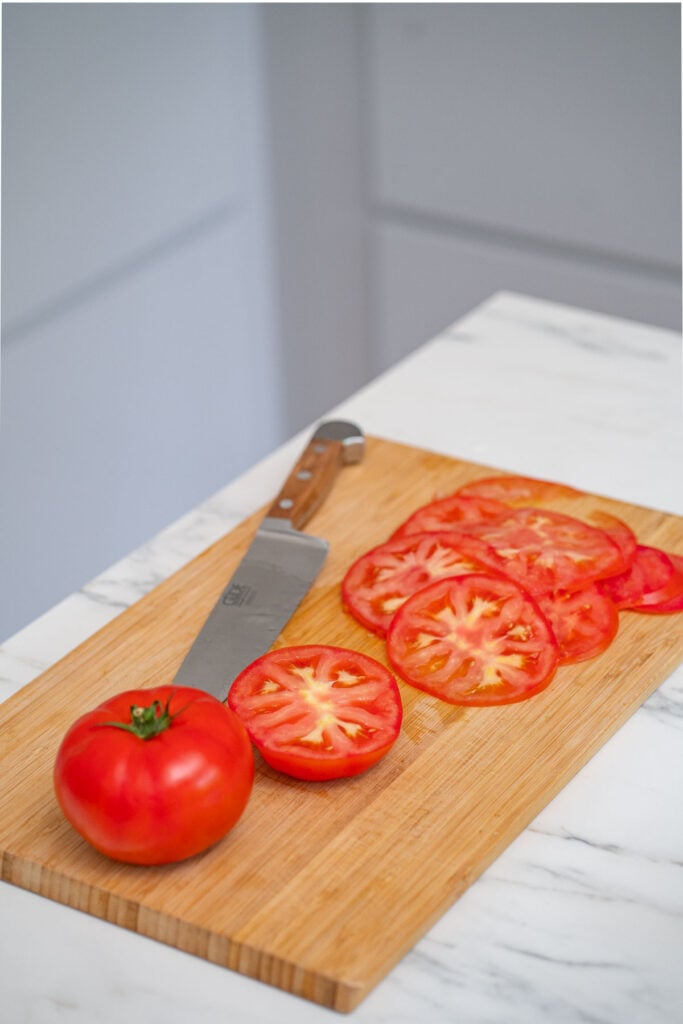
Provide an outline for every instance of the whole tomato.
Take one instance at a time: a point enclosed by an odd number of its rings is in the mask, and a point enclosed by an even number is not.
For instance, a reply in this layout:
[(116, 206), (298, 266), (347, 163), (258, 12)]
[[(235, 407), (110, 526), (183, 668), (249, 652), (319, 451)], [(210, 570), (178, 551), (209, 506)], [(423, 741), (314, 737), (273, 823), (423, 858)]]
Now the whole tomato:
[(251, 744), (240, 720), (227, 706), (205, 692), (186, 687), (162, 686), (121, 692), (78, 719), (66, 733), (59, 748), (54, 769), (55, 792), (62, 811), (75, 830), (101, 852), (114, 859), (137, 864), (161, 864), (183, 860), (213, 845), (236, 824), (247, 804), (253, 784), (254, 766)]

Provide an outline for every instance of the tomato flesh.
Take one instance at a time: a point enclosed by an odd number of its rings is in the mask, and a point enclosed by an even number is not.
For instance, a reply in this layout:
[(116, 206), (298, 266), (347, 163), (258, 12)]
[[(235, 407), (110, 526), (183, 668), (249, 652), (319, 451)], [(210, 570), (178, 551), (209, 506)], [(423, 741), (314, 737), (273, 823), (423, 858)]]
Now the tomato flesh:
[[(116, 860), (137, 864), (162, 864), (182, 860), (201, 852), (224, 837), (242, 816), (251, 792), (254, 774), (253, 754), (246, 731), (235, 714), (208, 693), (187, 687), (164, 686), (120, 693), (79, 718), (63, 737), (53, 770), (56, 796), (67, 821), (97, 850)], [(171, 721), (167, 729), (147, 740), (111, 723), (125, 723), (131, 720), (131, 707), (149, 707), (156, 700), (162, 709), (168, 703)]]
[(559, 661), (558, 647), (551, 628), (535, 601), (511, 580), (486, 574), (471, 574), (436, 581), (412, 596), (397, 613), (390, 626), (387, 638), (387, 653), (390, 664), (404, 681), (449, 703), (480, 706), (512, 703), (533, 696), (550, 683)]
[(467, 526), (468, 531), (486, 541), (504, 562), (503, 571), (532, 594), (540, 594), (562, 590), (570, 591), (583, 588), (596, 580), (623, 571), (626, 561), (619, 548), (603, 530), (590, 526), (576, 518), (546, 509), (522, 507), (510, 510), (498, 519)]
[(362, 555), (349, 569), (342, 583), (342, 599), (347, 610), (364, 626), (380, 635), (385, 635), (393, 617), (408, 597), (435, 579), (503, 567), (503, 563), (486, 543), (476, 538), (456, 533), (411, 534), (394, 538)]
[(540, 479), (517, 475), (505, 474), (505, 475), (481, 478), (459, 489), (457, 493), (464, 497), (475, 497), (493, 500), (515, 507), (540, 505), (567, 498), (574, 499), (582, 496), (582, 492), (566, 485)]
[(386, 755), (398, 736), (402, 720), (402, 704), (397, 683), (386, 667), (362, 653), (332, 646), (305, 645), (276, 649), (259, 658), (242, 672), (233, 683), (228, 696), (229, 704), (243, 722), (252, 741), (266, 762), (276, 770), (302, 780), (319, 781), (357, 775), (365, 771)]
[(468, 497), (457, 494), (433, 502), (421, 507), (406, 520), (392, 536), (396, 537), (425, 532), (440, 532), (457, 529), (464, 523), (477, 522), (496, 518), (506, 511), (506, 506), (499, 501), (474, 496)]
[(638, 544), (634, 561), (626, 572), (601, 581), (600, 585), (603, 592), (612, 598), (618, 608), (631, 610), (646, 611), (650, 610), (673, 611), (679, 610), (679, 601), (683, 592), (683, 557), (668, 553), (658, 548)]
[(606, 650), (616, 635), (619, 623), (618, 610), (614, 602), (594, 585), (584, 590), (539, 596), (536, 601), (550, 623), (558, 644), (561, 664), (575, 663), (594, 657)]

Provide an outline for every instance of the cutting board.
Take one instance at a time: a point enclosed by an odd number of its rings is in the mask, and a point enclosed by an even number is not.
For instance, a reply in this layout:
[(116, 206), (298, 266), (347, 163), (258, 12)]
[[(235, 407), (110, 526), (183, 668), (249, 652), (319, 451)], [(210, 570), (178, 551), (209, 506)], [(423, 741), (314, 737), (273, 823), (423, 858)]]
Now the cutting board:
[[(208, 852), (175, 866), (148, 868), (113, 863), (89, 847), (62, 818), (52, 791), (52, 766), (61, 737), (79, 714), (120, 690), (169, 682), (257, 527), (260, 514), (242, 523), (0, 707), (0, 827), (1, 877), (7, 881), (339, 1011), (351, 1011), (658, 686), (683, 657), (683, 617), (621, 613), (618, 637), (602, 656), (582, 664), (560, 668), (548, 689), (527, 701), (498, 708), (457, 708), (401, 684), (405, 721), (399, 739), (384, 760), (360, 778), (315, 784), (299, 782), (270, 770), (258, 757), (254, 794), (234, 831)], [(355, 648), (385, 662), (384, 641), (368, 633), (341, 609), (339, 584), (349, 563), (369, 547), (382, 542), (416, 507), (496, 470), (370, 437), (364, 462), (342, 470), (331, 496), (306, 529), (331, 540), (330, 558), (277, 644), (326, 643)], [(627, 522), (643, 542), (683, 551), (683, 521), (671, 515), (586, 494), (571, 509), (580, 517), (602, 508)]]

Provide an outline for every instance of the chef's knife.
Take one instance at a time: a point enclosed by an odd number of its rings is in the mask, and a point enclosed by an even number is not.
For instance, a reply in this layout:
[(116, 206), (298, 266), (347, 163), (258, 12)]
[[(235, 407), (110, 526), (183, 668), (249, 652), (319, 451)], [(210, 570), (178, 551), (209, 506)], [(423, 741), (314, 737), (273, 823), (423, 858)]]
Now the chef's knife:
[(354, 424), (343, 421), (326, 421), (319, 425), (259, 527), (251, 544), (191, 647), (173, 681), (175, 685), (192, 686), (209, 692), (223, 701), (238, 673), (271, 646), (309, 589), (325, 560), (329, 547), (328, 542), (300, 531), (328, 494), (341, 466), (361, 460), (364, 452), (364, 433)]

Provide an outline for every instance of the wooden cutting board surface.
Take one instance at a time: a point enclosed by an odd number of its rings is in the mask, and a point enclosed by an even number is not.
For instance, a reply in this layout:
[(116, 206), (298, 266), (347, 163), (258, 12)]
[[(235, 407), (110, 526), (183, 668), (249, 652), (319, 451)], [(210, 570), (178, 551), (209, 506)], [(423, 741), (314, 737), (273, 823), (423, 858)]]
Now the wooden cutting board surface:
[[(227, 837), (208, 852), (175, 866), (149, 868), (115, 864), (92, 849), (64, 821), (52, 792), (52, 768), (60, 739), (77, 716), (118, 691), (169, 682), (243, 552), (260, 520), (260, 513), (245, 521), (0, 707), (0, 831), (1, 877), (7, 881), (332, 1008), (350, 1012), (441, 915), (529, 823), (683, 659), (683, 616), (621, 613), (619, 635), (604, 655), (578, 665), (561, 667), (549, 689), (527, 701), (499, 708), (457, 708), (401, 684), (405, 720), (399, 740), (386, 758), (362, 777), (323, 784), (301, 783), (268, 769), (258, 757), (254, 793), (241, 821)], [(347, 566), (366, 549), (383, 541), (418, 506), (495, 470), (370, 437), (364, 462), (343, 470), (329, 499), (306, 529), (331, 540), (328, 563), (276, 645), (326, 643), (358, 649), (386, 663), (383, 640), (369, 634), (341, 609), (339, 585)], [(580, 517), (601, 508), (627, 521), (642, 542), (683, 552), (683, 519), (587, 494), (568, 509)]]

